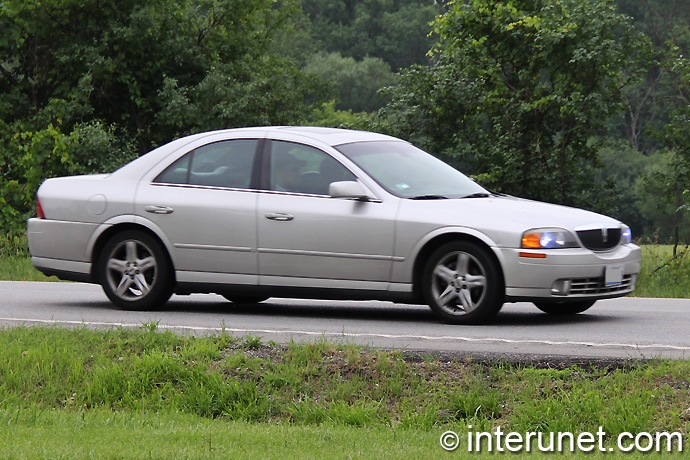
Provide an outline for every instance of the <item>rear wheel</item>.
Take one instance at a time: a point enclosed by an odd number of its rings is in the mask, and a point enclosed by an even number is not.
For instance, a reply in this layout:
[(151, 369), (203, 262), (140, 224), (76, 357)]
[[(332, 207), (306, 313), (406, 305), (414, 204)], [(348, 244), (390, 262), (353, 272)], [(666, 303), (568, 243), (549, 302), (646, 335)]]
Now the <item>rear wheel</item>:
[(101, 253), (98, 263), (98, 272), (101, 285), (108, 298), (116, 305), (121, 308), (131, 310), (146, 310), (158, 308), (167, 301), (172, 294), (173, 282), (172, 269), (168, 260), (165, 250), (158, 241), (146, 233), (136, 230), (131, 230), (117, 234), (109, 240)]
[(590, 300), (585, 301), (567, 302), (535, 302), (535, 306), (542, 311), (551, 315), (558, 316), (574, 315), (585, 311), (592, 307), (596, 301)]
[(499, 269), (484, 249), (473, 243), (462, 241), (446, 243), (431, 254), (423, 273), (423, 290), (426, 301), (437, 316), (447, 322), (455, 324), (478, 324), (486, 321), (495, 315), (503, 305), (504, 288)]

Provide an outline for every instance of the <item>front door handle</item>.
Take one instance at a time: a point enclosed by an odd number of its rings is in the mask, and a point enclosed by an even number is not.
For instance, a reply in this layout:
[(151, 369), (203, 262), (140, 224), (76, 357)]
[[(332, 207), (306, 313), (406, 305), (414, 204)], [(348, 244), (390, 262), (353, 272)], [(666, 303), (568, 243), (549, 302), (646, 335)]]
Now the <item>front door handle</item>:
[(282, 221), (290, 221), (294, 219), (294, 216), (290, 214), (284, 213), (268, 213), (264, 216), (269, 220)]
[(155, 214), (169, 214), (173, 213), (173, 208), (165, 206), (153, 205), (149, 205), (144, 208), (147, 212)]

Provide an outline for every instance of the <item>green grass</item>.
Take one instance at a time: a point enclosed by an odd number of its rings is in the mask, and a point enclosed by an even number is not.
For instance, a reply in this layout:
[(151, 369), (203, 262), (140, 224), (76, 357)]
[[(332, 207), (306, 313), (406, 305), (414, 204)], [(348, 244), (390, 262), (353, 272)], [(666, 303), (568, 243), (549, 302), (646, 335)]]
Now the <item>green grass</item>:
[(0, 458), (279, 458), (402, 458), (432, 458), (444, 454), (437, 441), (446, 429), (466, 433), (470, 424), (474, 431), (490, 431), (499, 426), (505, 431), (596, 432), (600, 425), (611, 437), (623, 432), (679, 431), (687, 438), (690, 401), (690, 361), (659, 361), (551, 368), (498, 362), (449, 361), (427, 356), (326, 343), (278, 345), (261, 343), (256, 337), (239, 338), (224, 334), (208, 337), (192, 337), (157, 331), (154, 322), (135, 330), (103, 330), (24, 327), (0, 329), (0, 440)]
[(47, 277), (33, 267), (28, 256), (18, 255), (0, 257), (0, 280), (5, 281), (11, 281), (15, 280), (20, 281), (58, 281), (57, 277)]
[(53, 410), (34, 414), (16, 414), (10, 411), (0, 411), (0, 422), (10, 421), (9, 426), (0, 426), (3, 442), (0, 448), (0, 457), (7, 459), (33, 459), (56, 458), (83, 459), (224, 459), (243, 458), (288, 460), (293, 459), (353, 458), (370, 459), (431, 458), (443, 452), (438, 445), (438, 437), (435, 433), (384, 427), (366, 428), (353, 428), (346, 426), (292, 426), (288, 424), (255, 424), (246, 422), (204, 418), (187, 414), (170, 412), (163, 413), (143, 412), (132, 413), (97, 410), (70, 412)]
[[(54, 410), (37, 413), (20, 413), (0, 410), (0, 433), (3, 441), (0, 447), (0, 457), (4, 459), (89, 459), (252, 459), (273, 460), (336, 459), (387, 459), (466, 458), (469, 454), (464, 444), (455, 452), (447, 453), (440, 448), (439, 439), (442, 428), (435, 430), (404, 429), (397, 427), (374, 427), (358, 428), (342, 425), (302, 425), (254, 423), (202, 418), (186, 414), (141, 412), (131, 413), (97, 410), (73, 412)], [(511, 454), (509, 458), (573, 458), (580, 459), (603, 458), (649, 459), (660, 458), (684, 458), (684, 453), (642, 454), (567, 453)]]
[(634, 295), (640, 297), (677, 298), (690, 298), (690, 251), (684, 246), (679, 246), (676, 257), (674, 258), (672, 245), (641, 245), (643, 257), (641, 272), (639, 276)]

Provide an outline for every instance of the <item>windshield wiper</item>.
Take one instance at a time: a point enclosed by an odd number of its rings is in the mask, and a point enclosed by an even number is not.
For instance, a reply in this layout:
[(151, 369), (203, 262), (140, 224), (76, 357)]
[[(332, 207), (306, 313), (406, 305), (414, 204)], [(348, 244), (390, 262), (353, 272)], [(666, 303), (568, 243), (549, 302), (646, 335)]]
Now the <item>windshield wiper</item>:
[(491, 196), (489, 193), (481, 192), (477, 193), (466, 195), (459, 198), (487, 198)]
[(426, 195), (422, 195), (410, 197), (409, 199), (416, 200), (430, 200), (447, 199), (447, 197), (442, 195), (430, 194)]

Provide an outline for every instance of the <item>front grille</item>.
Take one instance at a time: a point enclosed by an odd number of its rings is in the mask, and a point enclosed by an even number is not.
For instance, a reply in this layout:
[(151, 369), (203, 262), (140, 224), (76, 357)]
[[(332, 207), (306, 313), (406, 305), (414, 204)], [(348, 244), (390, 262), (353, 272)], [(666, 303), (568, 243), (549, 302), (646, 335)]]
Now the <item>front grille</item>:
[(574, 279), (573, 278), (569, 295), (585, 295), (604, 294), (629, 291), (633, 289), (633, 279), (632, 275), (624, 275), (621, 284), (618, 285), (606, 286), (604, 277), (590, 278)]
[(615, 248), (619, 244), (621, 237), (621, 228), (604, 228), (602, 229), (585, 230), (577, 231), (577, 234), (580, 240), (585, 247), (592, 250), (597, 251), (607, 250)]

